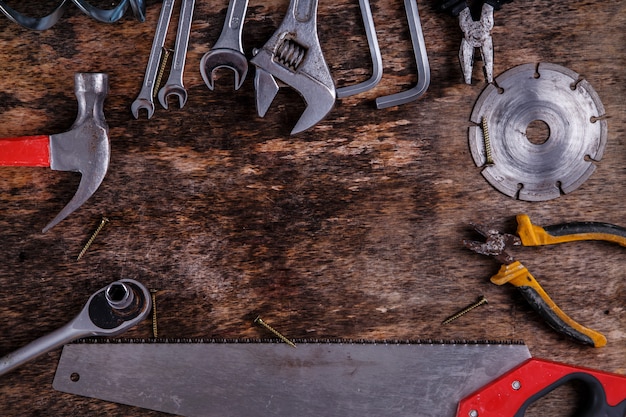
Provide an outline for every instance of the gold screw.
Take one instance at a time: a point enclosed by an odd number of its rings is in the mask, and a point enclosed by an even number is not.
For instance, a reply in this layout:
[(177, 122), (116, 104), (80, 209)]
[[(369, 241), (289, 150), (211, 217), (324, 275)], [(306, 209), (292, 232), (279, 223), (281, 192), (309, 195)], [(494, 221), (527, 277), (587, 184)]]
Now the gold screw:
[(109, 222), (109, 220), (107, 217), (103, 217), (99, 225), (85, 245), (79, 254), (76, 260), (80, 260), (89, 248), (93, 242), (100, 231), (101, 231), (105, 224)]
[(259, 317), (261, 316), (257, 316), (254, 321), (255, 324), (258, 324), (263, 327), (267, 330), (269, 331), (285, 343), (294, 348), (296, 348), (296, 345), (292, 341), (288, 339), (279, 332), (265, 322)]
[(486, 298), (482, 295), (481, 295), (477, 302), (474, 303), (461, 310), (457, 313), (451, 316), (442, 322), (444, 325), (449, 323), (457, 319), (471, 311), (476, 308), (484, 304), (488, 303)]
[(157, 317), (156, 297), (156, 293), (159, 291), (155, 289), (150, 289), (151, 296), (152, 302), (152, 324), (153, 338), (158, 338)]
[(162, 56), (161, 61), (153, 89), (153, 97), (156, 97), (164, 74), (167, 66), (170, 54), (170, 50), (166, 48), (163, 48), (163, 52)]
[(486, 164), (493, 165), (494, 161), (492, 155), (492, 151), (490, 139), (487, 122), (487, 119), (483, 116), (481, 120), (481, 125), (483, 132), (484, 143), (485, 147), (486, 159)]

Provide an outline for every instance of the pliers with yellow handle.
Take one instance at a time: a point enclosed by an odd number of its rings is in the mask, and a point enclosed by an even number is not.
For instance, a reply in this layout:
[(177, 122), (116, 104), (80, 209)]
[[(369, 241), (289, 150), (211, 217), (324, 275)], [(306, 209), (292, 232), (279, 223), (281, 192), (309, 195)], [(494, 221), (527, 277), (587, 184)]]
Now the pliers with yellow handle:
[(613, 242), (626, 247), (626, 229), (612, 224), (596, 222), (575, 222), (543, 227), (532, 224), (530, 218), (524, 214), (516, 215), (518, 225), (517, 236), (500, 232), (492, 228), (474, 224), (474, 229), (486, 238), (486, 242), (463, 240), (464, 245), (475, 252), (493, 257), (503, 264), (497, 274), (491, 277), (491, 282), (498, 285), (509, 283), (515, 286), (532, 306), (552, 328), (582, 343), (596, 347), (601, 347), (607, 344), (606, 337), (600, 333), (581, 325), (572, 319), (562, 311), (543, 289), (527, 268), (506, 251), (508, 247), (515, 246), (538, 246), (585, 240), (597, 240)]

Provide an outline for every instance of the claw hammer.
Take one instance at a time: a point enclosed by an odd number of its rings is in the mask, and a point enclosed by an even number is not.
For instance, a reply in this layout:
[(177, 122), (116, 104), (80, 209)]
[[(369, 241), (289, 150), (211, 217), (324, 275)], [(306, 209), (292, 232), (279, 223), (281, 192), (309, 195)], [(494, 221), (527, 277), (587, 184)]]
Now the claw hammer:
[(78, 114), (74, 123), (68, 132), (50, 135), (40, 135), (0, 139), (0, 166), (15, 166), (48, 167), (54, 170), (80, 172), (82, 176), (77, 191), (70, 201), (53, 220), (43, 228), (44, 233), (60, 222), (77, 209), (95, 193), (107, 173), (110, 157), (110, 145), (108, 130), (103, 111), (104, 100), (108, 92), (108, 76), (102, 73), (76, 73), (75, 78), (75, 92), (78, 102)]

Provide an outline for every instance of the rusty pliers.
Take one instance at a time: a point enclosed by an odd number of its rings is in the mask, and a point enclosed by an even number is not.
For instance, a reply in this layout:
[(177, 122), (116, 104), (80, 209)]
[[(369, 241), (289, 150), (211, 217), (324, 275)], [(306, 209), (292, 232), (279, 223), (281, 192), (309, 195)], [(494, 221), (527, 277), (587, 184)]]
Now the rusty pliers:
[(490, 227), (473, 224), (474, 229), (486, 238), (485, 242), (463, 240), (464, 245), (475, 252), (493, 257), (503, 264), (498, 273), (491, 277), (491, 282), (497, 285), (509, 283), (515, 286), (532, 306), (552, 328), (584, 344), (602, 348), (607, 342), (606, 337), (600, 333), (579, 324), (564, 313), (548, 295), (525, 266), (515, 259), (507, 250), (513, 246), (538, 246), (585, 240), (597, 240), (613, 242), (626, 247), (626, 229), (608, 223), (592, 222), (574, 222), (544, 227), (534, 225), (526, 214), (516, 215), (518, 225), (517, 236), (500, 232)]

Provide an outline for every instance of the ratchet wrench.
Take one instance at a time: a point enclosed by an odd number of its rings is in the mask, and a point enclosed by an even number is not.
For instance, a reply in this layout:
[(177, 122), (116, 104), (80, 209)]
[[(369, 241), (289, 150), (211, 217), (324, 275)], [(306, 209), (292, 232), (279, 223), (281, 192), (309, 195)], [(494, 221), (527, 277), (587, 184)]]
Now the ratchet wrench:
[(155, 83), (158, 75), (161, 58), (168, 30), (170, 20), (173, 12), (174, 0), (163, 0), (162, 7), (156, 29), (146, 70), (142, 87), (138, 96), (132, 104), (131, 109), (133, 116), (137, 119), (139, 116), (139, 110), (143, 109), (147, 110), (147, 116), (149, 120), (153, 115), (155, 110), (154, 100), (155, 88)]
[(242, 31), (248, 4), (248, 0), (230, 0), (224, 25), (221, 33), (217, 41), (211, 50), (205, 53), (200, 62), (200, 70), (203, 79), (210, 90), (214, 90), (214, 84), (213, 71), (219, 68), (228, 68), (234, 71), (234, 87), (237, 91), (244, 82), (248, 69), (248, 61), (244, 54), (242, 43)]
[(146, 318), (152, 308), (151, 297), (148, 289), (138, 282), (130, 279), (121, 279), (101, 289), (91, 296), (82, 310), (75, 318), (62, 327), (1, 358), (0, 359), (0, 376), (5, 374), (45, 353), (77, 339), (89, 336), (116, 336), (134, 326)]
[(158, 92), (158, 98), (163, 108), (168, 109), (168, 99), (170, 95), (176, 95), (179, 99), (179, 107), (183, 108), (187, 100), (188, 95), (183, 83), (183, 76), (186, 57), (190, 36), (195, 0), (183, 0), (180, 13), (175, 45), (173, 62), (167, 82)]

